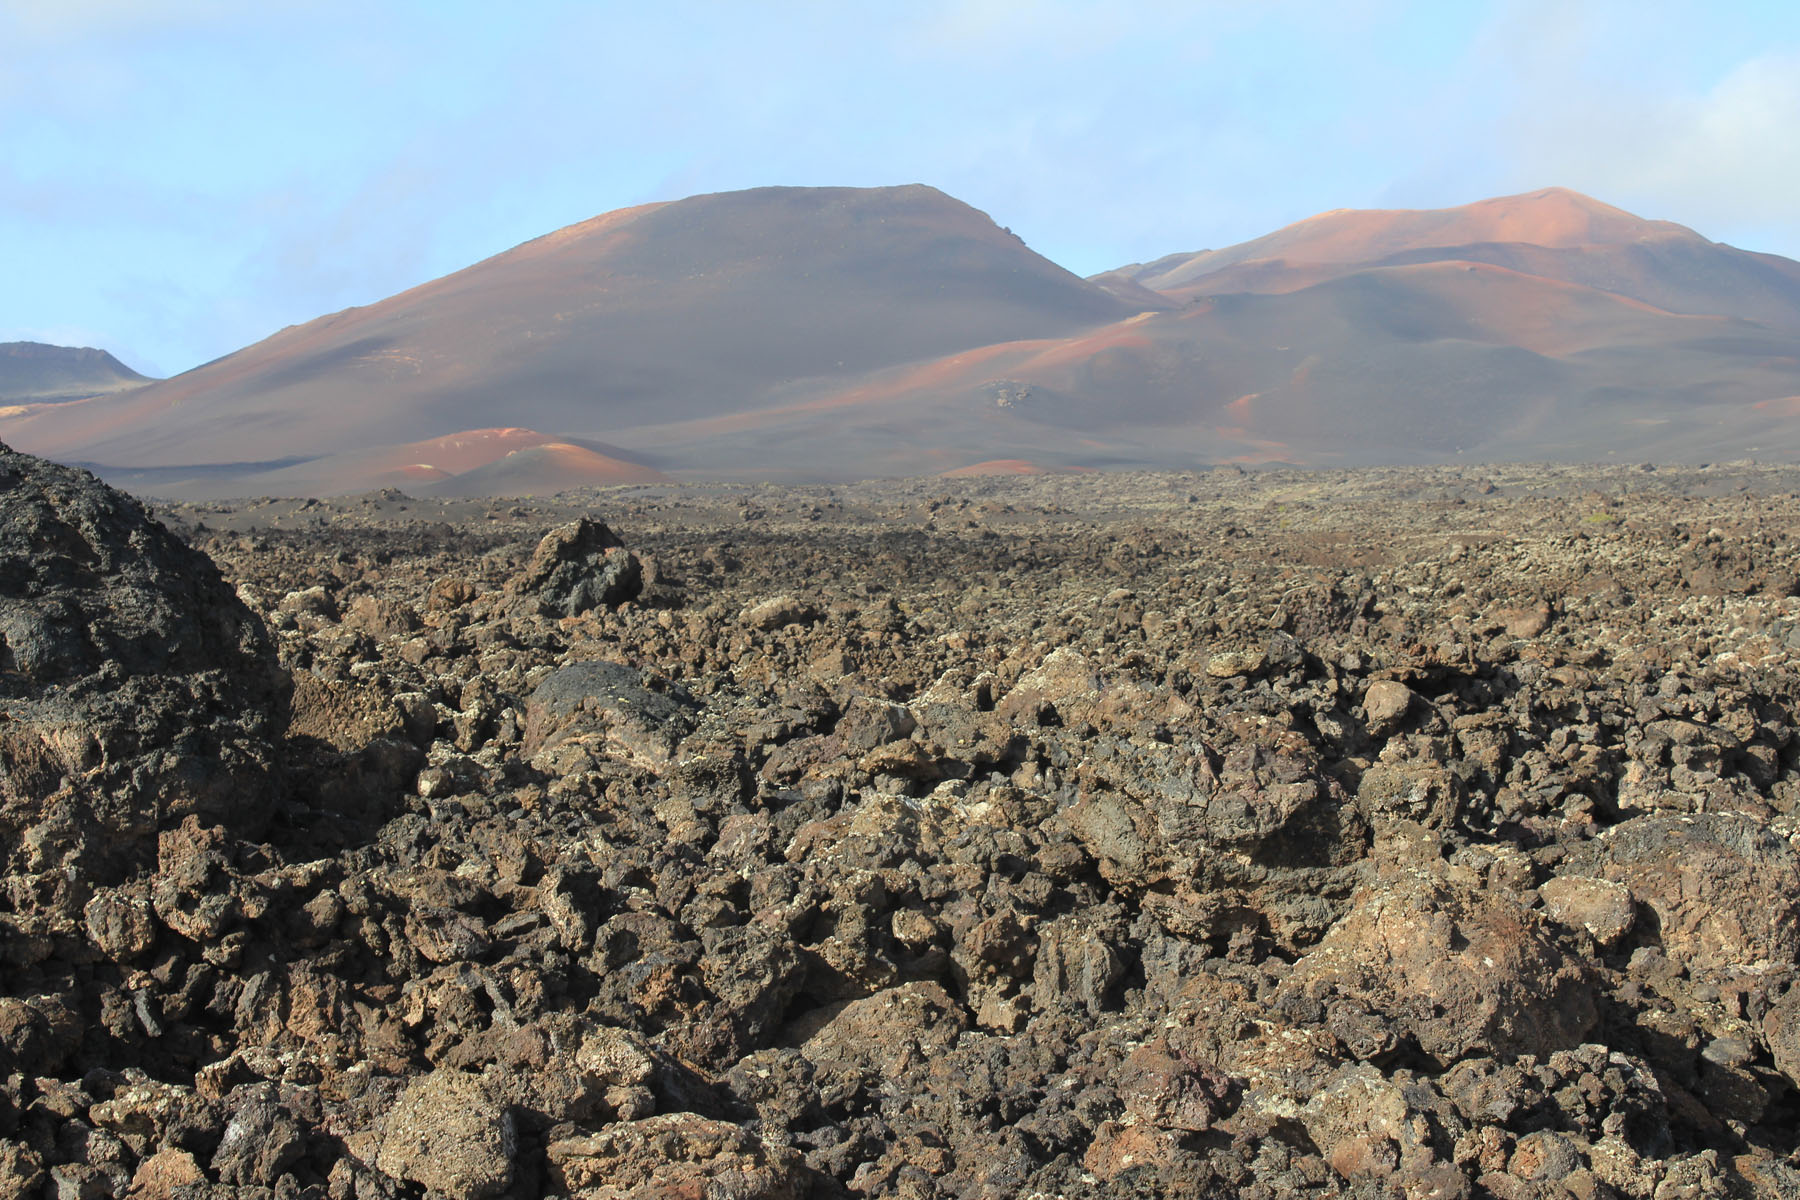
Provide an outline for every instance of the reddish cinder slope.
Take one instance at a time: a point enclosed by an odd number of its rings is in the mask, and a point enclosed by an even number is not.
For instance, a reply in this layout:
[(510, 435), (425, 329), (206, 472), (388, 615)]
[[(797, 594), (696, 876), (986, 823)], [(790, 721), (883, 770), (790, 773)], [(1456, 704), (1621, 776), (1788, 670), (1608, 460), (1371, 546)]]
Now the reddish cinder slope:
[(1426, 248), (1510, 241), (1553, 248), (1631, 242), (1654, 236), (1699, 236), (1672, 222), (1649, 221), (1564, 188), (1552, 188), (1536, 192), (1486, 200), (1462, 206), (1435, 210), (1338, 210), (1322, 213), (1246, 243), (1152, 264), (1151, 274), (1133, 276), (1143, 285), (1159, 291), (1178, 289), (1206, 274), (1245, 262), (1280, 259), (1298, 263), (1372, 263), (1400, 253)]
[(578, 488), (601, 487), (669, 481), (669, 477), (656, 469), (601, 452), (587, 445), (561, 441), (547, 441), (538, 445), (520, 449), (425, 489), (429, 495), (546, 495)]
[(1056, 336), (1136, 310), (1032, 252), (985, 215), (929, 187), (765, 188), (624, 210), (563, 230), (377, 304), (322, 318), (114, 403), (92, 402), (0, 423), (11, 443), (50, 456), (137, 467), (317, 456), (503, 423), (592, 435), (648, 419), (690, 419), (750, 408), (797, 381), (837, 377), (1020, 337)]
[(1442, 210), (1339, 210), (1304, 220), (1264, 237), (1220, 250), (1173, 256), (1095, 276), (1094, 282), (1113, 288), (1128, 280), (1180, 301), (1239, 292), (1288, 293), (1370, 267), (1441, 261), (1477, 262), (1612, 292), (1676, 313), (1730, 315), (1800, 332), (1800, 264), (1778, 256), (1752, 253), (1710, 241), (1681, 224), (1643, 219), (1567, 189), (1554, 188)]
[(605, 486), (666, 480), (666, 476), (614, 447), (588, 441), (579, 445), (526, 428), (474, 429), (412, 443), (347, 451), (256, 475), (258, 490), (274, 494), (332, 496), (394, 486), (418, 494), (491, 494), (480, 481), (488, 479), (524, 481), (526, 464), (537, 464), (546, 476), (527, 491), (548, 492), (581, 486)]
[(1068, 468), (1050, 468), (1038, 463), (1020, 459), (992, 459), (951, 469), (939, 473), (941, 478), (971, 478), (1003, 476), (1037, 475), (1067, 472)]

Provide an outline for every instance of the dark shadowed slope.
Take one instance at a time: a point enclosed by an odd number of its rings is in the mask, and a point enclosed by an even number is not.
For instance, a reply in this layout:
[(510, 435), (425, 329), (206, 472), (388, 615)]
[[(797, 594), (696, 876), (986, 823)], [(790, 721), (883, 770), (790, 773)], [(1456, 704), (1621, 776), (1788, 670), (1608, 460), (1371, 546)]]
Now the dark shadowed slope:
[(33, 342), (0, 342), (0, 404), (44, 403), (71, 400), (136, 387), (152, 381), (121, 363), (108, 352), (91, 348), (66, 347)]
[(983, 214), (926, 186), (868, 189), (765, 188), (621, 210), (563, 230), (374, 305), (323, 317), (120, 401), (38, 413), (6, 423), (6, 435), (42, 453), (106, 464), (156, 466), (324, 455), (375, 444), (398, 444), (499, 425), (588, 434), (653, 420), (696, 419), (755, 407), (797, 381), (837, 377), (1015, 338), (1056, 336), (1137, 310), (1035, 254)]
[(1048, 464), (1168, 466), (1234, 460), (1330, 464), (1488, 459), (1706, 458), (1727, 454), (1800, 455), (1800, 431), (1784, 422), (1800, 398), (1800, 337), (1738, 318), (1672, 314), (1614, 294), (1481, 264), (1433, 263), (1364, 270), (1287, 294), (1221, 296), (1064, 338), (1014, 343), (885, 372), (861, 385), (774, 411), (616, 434), (623, 444), (684, 457), (684, 464), (722, 470), (732, 449), (756, 448), (739, 462), (765, 462), (776, 449), (838, 447), (838, 461), (889, 453), (889, 467), (945, 470), (993, 458), (1025, 458)]

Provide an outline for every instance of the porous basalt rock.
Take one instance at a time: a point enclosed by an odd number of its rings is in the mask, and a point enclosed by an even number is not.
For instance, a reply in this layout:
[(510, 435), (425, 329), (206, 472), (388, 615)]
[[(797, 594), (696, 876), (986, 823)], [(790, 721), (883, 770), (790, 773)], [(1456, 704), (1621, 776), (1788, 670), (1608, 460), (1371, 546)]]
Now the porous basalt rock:
[(566, 770), (571, 763), (594, 760), (594, 752), (617, 754), (653, 769), (667, 767), (681, 738), (693, 729), (693, 701), (663, 679), (659, 691), (647, 686), (643, 673), (616, 662), (594, 661), (571, 664), (552, 673), (534, 690), (526, 703), (522, 750), (545, 768)]
[(690, 1196), (728, 1196), (742, 1200), (798, 1200), (806, 1193), (807, 1181), (801, 1154), (789, 1148), (770, 1144), (732, 1124), (683, 1113), (618, 1124), (596, 1134), (554, 1141), (547, 1149), (551, 1183), (563, 1193), (581, 1200), (676, 1200)]
[(518, 1133), (511, 1114), (500, 1105), (480, 1078), (453, 1070), (440, 1069), (414, 1081), (401, 1095), (383, 1124), (375, 1166), (393, 1178), (411, 1181), (454, 1200), (481, 1200), (504, 1193), (512, 1181)]
[[(1415, 878), (1395, 879), (1365, 893), (1347, 916), (1298, 962), (1281, 987), (1288, 997), (1305, 997), (1330, 1009), (1335, 1005), (1349, 1006), (1340, 1020), (1348, 1030), (1361, 1025), (1357, 1014), (1368, 1013), (1432, 1057), (1447, 1064), (1474, 1053), (1543, 1055), (1579, 1044), (1598, 1020), (1591, 970), (1556, 941), (1536, 914), (1508, 897)], [(1346, 1040), (1359, 1057), (1366, 1056), (1353, 1033)]]
[(1756, 964), (1792, 964), (1800, 954), (1800, 860), (1789, 843), (1754, 818), (1737, 812), (1641, 816), (1614, 826), (1583, 849), (1581, 860), (1592, 864), (1592, 873), (1625, 886), (1653, 917), (1662, 950), (1695, 972), (1712, 972)]

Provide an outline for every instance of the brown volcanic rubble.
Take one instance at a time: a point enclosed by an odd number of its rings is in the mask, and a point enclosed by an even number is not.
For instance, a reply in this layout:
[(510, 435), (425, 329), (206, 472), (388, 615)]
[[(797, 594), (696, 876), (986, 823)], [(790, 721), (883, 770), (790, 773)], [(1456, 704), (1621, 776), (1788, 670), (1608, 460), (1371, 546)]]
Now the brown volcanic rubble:
[(92, 478), (5, 452), (0, 574), (0, 847), (8, 856), (0, 957), (0, 1195), (212, 1197), (1446, 1196), (1760, 1196), (1800, 1190), (1800, 864), (1793, 477), (1770, 469), (1151, 475), (894, 483), (834, 489), (657, 488), (597, 498), (634, 550), (582, 511), (589, 501), (419, 504), (399, 495), (172, 510), (189, 546)]

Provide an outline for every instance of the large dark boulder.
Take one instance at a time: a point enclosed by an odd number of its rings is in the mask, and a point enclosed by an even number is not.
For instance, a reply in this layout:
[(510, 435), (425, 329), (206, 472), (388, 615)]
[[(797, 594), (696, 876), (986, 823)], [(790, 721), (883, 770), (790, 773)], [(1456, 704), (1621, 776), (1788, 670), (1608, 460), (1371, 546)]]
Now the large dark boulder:
[(209, 559), (181, 542), (136, 502), (87, 474), (0, 447), (0, 848), (13, 914), (51, 920), (79, 912), (90, 890), (155, 866), (159, 834), (190, 816), (252, 836), (266, 822), (275, 733), (280, 729), (286, 686), (266, 629), (238, 598)]
[(548, 532), (537, 546), (529, 563), (514, 585), (517, 592), (535, 598), (538, 611), (547, 617), (571, 617), (598, 608), (612, 609), (639, 596), (643, 589), (643, 572), (640, 562), (605, 524), (584, 517)]

